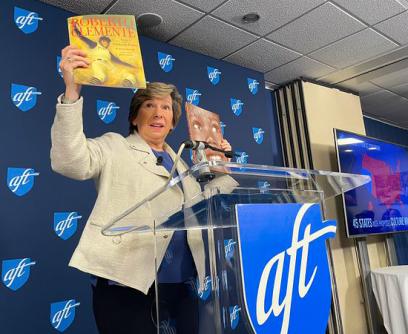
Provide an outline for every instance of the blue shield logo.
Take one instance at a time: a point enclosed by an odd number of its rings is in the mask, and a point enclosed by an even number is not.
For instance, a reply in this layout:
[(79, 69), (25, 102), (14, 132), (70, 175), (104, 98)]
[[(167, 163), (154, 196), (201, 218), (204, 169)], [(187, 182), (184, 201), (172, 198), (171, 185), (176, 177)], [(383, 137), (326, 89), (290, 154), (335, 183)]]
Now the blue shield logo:
[(212, 281), (210, 276), (206, 276), (204, 282), (204, 288), (202, 289), (199, 288), (200, 285), (198, 279), (197, 280), (197, 294), (200, 299), (204, 301), (207, 300), (211, 293), (211, 283)]
[(253, 127), (252, 130), (254, 139), (257, 144), (261, 144), (263, 142), (264, 136), (264, 130), (261, 128), (257, 128)]
[(254, 95), (256, 95), (258, 91), (258, 87), (259, 83), (257, 80), (249, 78), (247, 78), (248, 88), (250, 92)]
[(210, 81), (213, 85), (217, 85), (220, 81), (220, 76), (221, 72), (217, 69), (212, 67), (207, 66), (207, 71), (208, 77)]
[(244, 103), (240, 101), (242, 100), (232, 98), (231, 97), (230, 102), (231, 109), (236, 116), (240, 116), (243, 110), (243, 107)]
[(37, 264), (29, 258), (24, 258), (22, 259), (18, 259), (4, 260), (2, 263), (2, 280), (4, 285), (11, 290), (15, 291), (22, 287), (28, 280), (30, 275), (30, 266)]
[(52, 303), (50, 306), (50, 320), (51, 324), (54, 328), (60, 332), (64, 331), (71, 325), (75, 318), (75, 308), (81, 304), (76, 302), (73, 298), (70, 300)]
[(220, 125), (222, 134), (224, 136), (226, 124), (224, 122), (220, 121)]
[(79, 215), (78, 216), (77, 212), (54, 212), (54, 230), (57, 236), (64, 240), (68, 239), (76, 232), (77, 228), (77, 221), (83, 217)]
[(233, 259), (234, 255), (236, 241), (233, 239), (228, 239), (224, 240), (224, 248), (225, 256), (226, 260), (230, 261)]
[(239, 163), (244, 164), (248, 163), (248, 157), (249, 157), (247, 153), (242, 151), (243, 152), (236, 151), (235, 153), (239, 156), (236, 156), (236, 162)]
[(158, 62), (161, 69), (165, 72), (170, 72), (173, 68), (173, 62), (176, 60), (170, 54), (162, 53), (163, 52), (158, 52), (157, 54), (158, 58)]
[(37, 91), (36, 87), (32, 87), (21, 85), (15, 84), (11, 84), (11, 98), (14, 105), (22, 111), (25, 112), (31, 109), (36, 105), (37, 99), (37, 95), (41, 95), (41, 92)]
[(116, 118), (117, 110), (121, 107), (117, 106), (114, 102), (105, 101), (101, 100), (97, 100), (96, 103), (97, 112), (98, 116), (105, 124), (109, 124), (113, 122)]
[(57, 65), (57, 72), (62, 79), (63, 77), (63, 76), (62, 72), (60, 68), (60, 63), (62, 59), (62, 57), (61, 56), (57, 56), (56, 67)]
[(36, 31), (38, 27), (38, 21), (44, 20), (36, 13), (18, 7), (14, 7), (14, 21), (16, 25), (20, 30), (26, 34), (28, 34), (32, 33)]
[(29, 192), (33, 188), (34, 184), (34, 177), (39, 175), (39, 173), (35, 172), (34, 169), (28, 168), (8, 168), (7, 175), (7, 183), (8, 187), (15, 195), (19, 196), (23, 196)]
[(233, 306), (231, 306), (229, 307), (230, 323), (231, 329), (234, 330), (238, 325), (240, 317), (240, 312), (241, 308), (237, 305)]
[(194, 105), (198, 105), (200, 100), (200, 96), (202, 95), (198, 90), (194, 89), (186, 88), (186, 98), (187, 102), (188, 102)]
[(264, 193), (268, 191), (270, 187), (270, 183), (266, 181), (259, 181), (258, 180), (257, 185), (260, 190), (260, 193)]
[[(325, 243), (326, 239), (334, 237), (336, 230), (336, 223), (332, 221), (322, 221), (320, 211), (320, 205), (311, 203), (306, 204), (290, 203), (288, 204), (248, 204), (236, 205), (237, 216), (246, 308), (247, 314), (251, 320), (255, 332), (259, 334), (270, 333), (325, 333), (330, 310), (331, 296), (331, 284)], [(270, 221), (274, 221), (274, 228), (270, 228)]]

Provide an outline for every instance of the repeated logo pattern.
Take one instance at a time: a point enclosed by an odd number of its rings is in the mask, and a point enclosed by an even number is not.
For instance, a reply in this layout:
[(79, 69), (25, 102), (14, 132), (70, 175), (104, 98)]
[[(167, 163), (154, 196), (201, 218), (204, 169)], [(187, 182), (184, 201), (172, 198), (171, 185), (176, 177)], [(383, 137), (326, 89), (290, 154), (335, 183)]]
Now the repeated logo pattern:
[(34, 177), (40, 175), (34, 169), (30, 168), (15, 168), (9, 167), (7, 173), (7, 183), (8, 187), (12, 192), (14, 194), (18, 196), (24, 196), (33, 188), (34, 184)]
[(100, 100), (98, 99), (96, 102), (97, 115), (105, 124), (109, 124), (113, 122), (115, 120), (117, 113), (117, 111), (120, 107), (115, 104), (117, 103), (108, 101)]
[(2, 263), (2, 281), (5, 286), (10, 289), (14, 291), (19, 289), (26, 284), (30, 276), (30, 267), (37, 263), (28, 258), (24, 258), (22, 259), (16, 259), (4, 260)]
[(26, 34), (29, 34), (35, 32), (38, 28), (38, 22), (44, 20), (35, 12), (33, 12), (22, 8), (16, 7), (14, 7), (14, 21), (16, 25), (20, 30)]
[(37, 95), (43, 94), (34, 87), (27, 86), (13, 83), (11, 86), (11, 99), (14, 105), (19, 109), (24, 112), (34, 108), (37, 102)]
[(53, 328), (60, 332), (64, 332), (73, 322), (75, 318), (75, 308), (81, 305), (74, 300), (74, 299), (63, 301), (55, 302), (50, 305), (50, 321)]

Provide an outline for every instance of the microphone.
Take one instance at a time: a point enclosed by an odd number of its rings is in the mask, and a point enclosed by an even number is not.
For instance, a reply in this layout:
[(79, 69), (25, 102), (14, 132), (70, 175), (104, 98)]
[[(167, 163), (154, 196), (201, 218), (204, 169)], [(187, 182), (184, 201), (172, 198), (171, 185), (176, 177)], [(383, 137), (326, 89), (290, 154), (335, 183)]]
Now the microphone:
[(183, 142), (185, 145), (184, 149), (190, 149), (195, 150), (200, 149), (204, 149), (209, 147), (209, 145), (207, 142), (201, 141), (189, 140), (187, 140)]
[(163, 161), (163, 157), (162, 156), (158, 156), (156, 161), (156, 165), (158, 166), (162, 165)]

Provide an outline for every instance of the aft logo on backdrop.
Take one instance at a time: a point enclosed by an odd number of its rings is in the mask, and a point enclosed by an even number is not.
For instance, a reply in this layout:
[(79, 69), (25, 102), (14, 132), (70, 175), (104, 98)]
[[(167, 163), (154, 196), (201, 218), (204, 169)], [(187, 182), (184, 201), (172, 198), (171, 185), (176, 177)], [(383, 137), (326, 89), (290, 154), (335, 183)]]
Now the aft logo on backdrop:
[(83, 217), (79, 215), (78, 216), (77, 212), (54, 212), (54, 230), (57, 236), (64, 240), (68, 239), (76, 232), (77, 228), (77, 221)]
[(75, 318), (75, 308), (81, 304), (78, 303), (74, 299), (64, 301), (52, 303), (50, 306), (50, 320), (52, 327), (60, 332), (64, 332), (73, 322)]
[(167, 54), (162, 52), (158, 52), (157, 54), (158, 58), (158, 62), (161, 69), (165, 72), (170, 72), (173, 68), (173, 64), (175, 60), (170, 54)]
[(233, 239), (225, 239), (224, 242), (224, 248), (225, 256), (226, 260), (230, 261), (233, 259), (235, 250), (236, 241)]
[(114, 121), (116, 117), (117, 111), (120, 107), (118, 106), (113, 102), (101, 100), (97, 100), (96, 103), (97, 112), (98, 116), (105, 124), (109, 124), (113, 122)]
[(25, 9), (17, 7), (14, 7), (14, 21), (16, 25), (20, 30), (26, 34), (29, 34), (35, 32), (38, 28), (38, 21), (44, 20), (35, 12), (29, 11)]
[(211, 293), (211, 286), (212, 280), (210, 276), (206, 276), (204, 280), (204, 285), (203, 289), (198, 288), (200, 287), (200, 286), (198, 278), (197, 279), (197, 294), (200, 299), (204, 301), (207, 300)]
[(10, 167), (7, 171), (7, 183), (8, 187), (15, 195), (20, 196), (24, 196), (33, 188), (34, 184), (34, 177), (40, 174), (31, 168), (14, 168)]
[(200, 96), (202, 95), (198, 90), (189, 88), (186, 88), (186, 98), (187, 102), (197, 106), (199, 104), (200, 100)]
[(19, 109), (24, 112), (25, 112), (31, 109), (36, 106), (37, 100), (37, 95), (41, 95), (42, 93), (38, 91), (35, 87), (26, 86), (12, 83), (11, 86), (11, 99), (14, 105)]
[(240, 101), (242, 100), (231, 98), (230, 100), (230, 104), (232, 112), (237, 116), (240, 116), (243, 110), (243, 107), (244, 103)]
[(62, 59), (62, 57), (61, 56), (57, 56), (56, 63), (57, 68), (57, 72), (62, 79), (63, 77), (63, 76), (62, 72), (60, 68), (60, 63)]
[(258, 87), (259, 83), (257, 80), (249, 78), (247, 78), (248, 88), (250, 92), (254, 95), (256, 95), (258, 91)]
[(270, 184), (268, 181), (257, 181), (257, 185), (260, 191), (260, 193), (264, 193), (268, 191), (271, 185)]
[(237, 305), (233, 306), (231, 306), (229, 307), (230, 323), (230, 328), (234, 330), (238, 326), (240, 318), (240, 314), (241, 308)]
[(5, 286), (11, 290), (15, 291), (22, 287), (28, 280), (30, 276), (30, 267), (37, 263), (28, 258), (24, 258), (22, 259), (16, 259), (4, 260), (2, 263), (2, 281)]
[(248, 163), (248, 159), (249, 157), (247, 153), (242, 151), (243, 152), (238, 151), (234, 152), (239, 156), (236, 156), (236, 162), (239, 163), (243, 164)]
[(225, 129), (226, 125), (224, 122), (220, 121), (220, 126), (223, 137), (225, 133)]
[[(276, 333), (325, 333), (331, 302), (331, 282), (326, 250), (326, 239), (334, 237), (336, 232), (336, 223), (332, 221), (322, 221), (320, 208), (319, 204), (309, 203), (305, 204), (291, 203), (283, 204), (240, 204), (236, 206), (241, 260), (245, 298), (246, 315), (250, 318), (253, 329), (257, 334)], [(269, 228), (272, 220), (274, 229)]]
[(220, 81), (220, 77), (221, 73), (217, 68), (212, 68), (214, 67), (207, 66), (207, 70), (208, 78), (213, 85), (217, 85)]
[(264, 137), (264, 130), (262, 128), (258, 128), (254, 127), (252, 129), (254, 139), (257, 144), (262, 144)]

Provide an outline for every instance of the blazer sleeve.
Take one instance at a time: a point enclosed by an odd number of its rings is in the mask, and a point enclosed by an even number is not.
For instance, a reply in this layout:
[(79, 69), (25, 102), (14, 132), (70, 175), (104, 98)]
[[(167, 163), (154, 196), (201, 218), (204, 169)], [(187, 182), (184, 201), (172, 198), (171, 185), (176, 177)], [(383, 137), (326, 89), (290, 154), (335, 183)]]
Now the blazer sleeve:
[(83, 132), (83, 120), (82, 115), (83, 101), (82, 97), (73, 104), (61, 104), (61, 97), (60, 95), (56, 109), (56, 113), (51, 130), (51, 150), (50, 154), (51, 160), (51, 166), (54, 171), (68, 177), (79, 180), (84, 180), (98, 177), (106, 160), (108, 146), (103, 144), (106, 140), (106, 135), (93, 139), (87, 139)]

